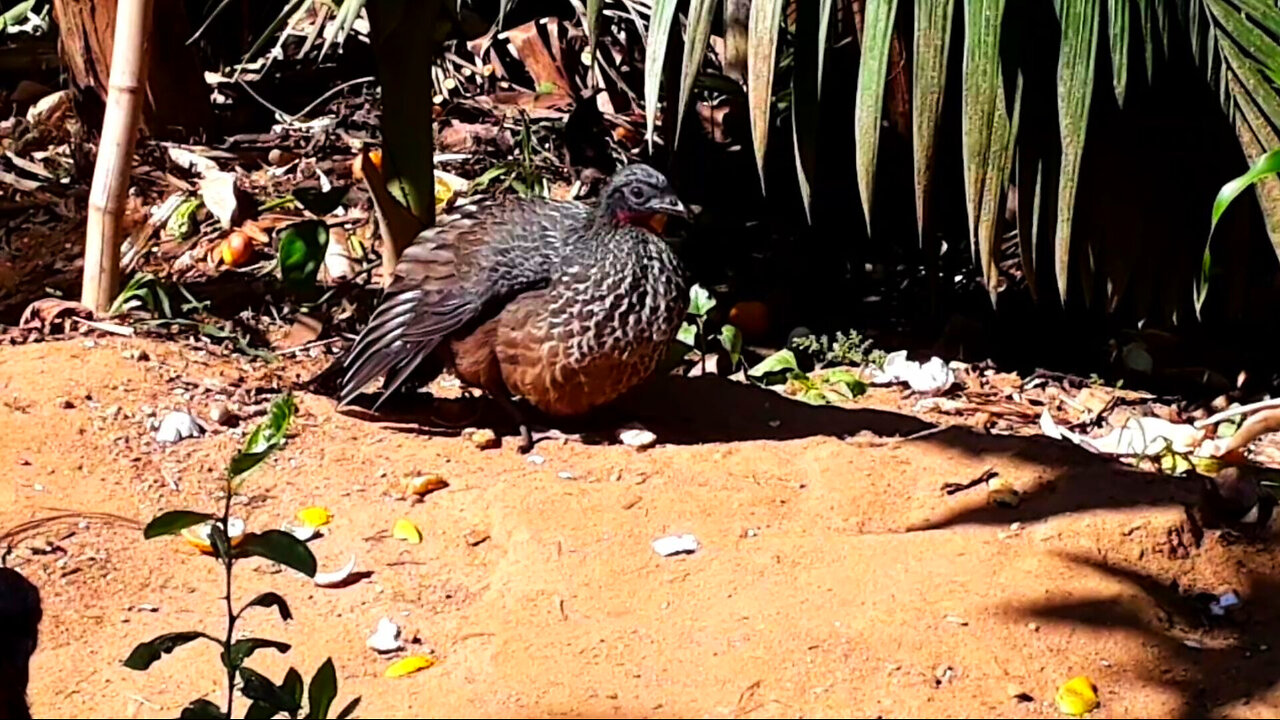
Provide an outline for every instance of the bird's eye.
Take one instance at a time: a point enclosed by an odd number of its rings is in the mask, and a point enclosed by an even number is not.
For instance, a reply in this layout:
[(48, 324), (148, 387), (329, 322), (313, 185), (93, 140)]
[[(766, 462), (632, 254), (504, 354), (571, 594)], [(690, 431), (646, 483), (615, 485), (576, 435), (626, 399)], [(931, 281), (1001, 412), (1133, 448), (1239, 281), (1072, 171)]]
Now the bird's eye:
[(644, 199), (645, 195), (644, 189), (641, 186), (633, 185), (627, 188), (627, 195), (630, 200), (635, 201), (639, 201)]

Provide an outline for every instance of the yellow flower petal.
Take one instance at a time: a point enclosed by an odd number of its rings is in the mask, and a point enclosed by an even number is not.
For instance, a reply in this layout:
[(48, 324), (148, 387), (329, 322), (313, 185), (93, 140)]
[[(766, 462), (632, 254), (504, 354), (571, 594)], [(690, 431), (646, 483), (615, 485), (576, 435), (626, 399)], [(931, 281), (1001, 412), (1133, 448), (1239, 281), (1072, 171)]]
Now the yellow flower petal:
[(437, 662), (434, 658), (422, 656), (412, 656), (401, 659), (389, 666), (385, 672), (385, 677), (392, 678), (405, 676), (433, 666)]
[(412, 544), (416, 544), (420, 543), (422, 539), (420, 531), (412, 522), (407, 519), (400, 519), (395, 524), (393, 530), (393, 538), (404, 540)]
[(1059, 689), (1055, 698), (1056, 703), (1060, 711), (1066, 714), (1079, 717), (1088, 713), (1098, 706), (1097, 688), (1087, 676), (1078, 676), (1064, 683)]
[(314, 528), (323, 526), (329, 523), (333, 517), (331, 511), (324, 507), (314, 506), (300, 510), (297, 514), (297, 518), (306, 525)]

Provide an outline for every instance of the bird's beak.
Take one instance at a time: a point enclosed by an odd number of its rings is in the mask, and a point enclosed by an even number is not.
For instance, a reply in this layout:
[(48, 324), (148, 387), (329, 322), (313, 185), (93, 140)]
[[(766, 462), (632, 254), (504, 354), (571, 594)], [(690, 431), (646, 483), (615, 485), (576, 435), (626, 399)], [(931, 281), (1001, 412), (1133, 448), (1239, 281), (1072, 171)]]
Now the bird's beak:
[(690, 217), (691, 213), (688, 207), (678, 198), (674, 196), (670, 196), (661, 199), (653, 208), (655, 212), (686, 219)]

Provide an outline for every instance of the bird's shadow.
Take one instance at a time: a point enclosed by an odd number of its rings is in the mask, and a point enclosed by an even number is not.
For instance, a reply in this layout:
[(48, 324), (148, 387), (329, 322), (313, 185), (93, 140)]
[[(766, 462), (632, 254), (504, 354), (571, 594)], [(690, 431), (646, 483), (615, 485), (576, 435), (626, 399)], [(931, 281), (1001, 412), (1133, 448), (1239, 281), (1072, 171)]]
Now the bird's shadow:
[[(865, 433), (912, 446), (919, 444), (980, 459), (998, 471), (1010, 461), (1038, 464), (1047, 471), (1035, 486), (1023, 489), (1017, 508), (967, 504), (943, 508), (925, 523), (906, 528), (909, 532), (967, 524), (996, 525), (1033, 521), (1065, 513), (1105, 508), (1190, 507), (1199, 501), (1197, 480), (1140, 471), (1063, 441), (1041, 436), (992, 435), (963, 425), (942, 427), (912, 416), (885, 410), (812, 405), (760, 387), (712, 376), (688, 377), (674, 375), (657, 377), (590, 416), (567, 423), (537, 419), (536, 424), (582, 435), (583, 442), (616, 443), (613, 431), (629, 423), (638, 423), (656, 434), (661, 444), (674, 445), (796, 439), (818, 436), (846, 438)], [(487, 427), (504, 436), (517, 436), (518, 428), (501, 406), (487, 398), (433, 399), (426, 392), (390, 398), (374, 413), (369, 410), (377, 396), (368, 392), (343, 411), (387, 425), (392, 430), (424, 435), (458, 435), (465, 427)]]
[[(585, 442), (616, 442), (610, 437), (616, 429), (635, 422), (656, 434), (662, 444), (681, 445), (758, 440), (786, 440), (817, 436), (844, 437), (866, 432), (885, 437), (907, 436), (934, 428), (933, 423), (898, 413), (873, 409), (818, 406), (789, 398), (771, 390), (714, 376), (686, 377), (666, 374), (654, 378), (605, 407), (583, 417), (571, 419), (548, 418), (529, 408), (521, 407), (531, 424), (582, 435)], [(374, 411), (375, 396), (371, 393), (360, 395), (344, 412), (366, 419), (387, 423), (395, 430), (427, 435), (457, 435), (465, 427), (487, 427), (504, 436), (518, 436), (518, 425), (498, 403), (486, 397), (434, 398), (423, 392), (392, 395)]]

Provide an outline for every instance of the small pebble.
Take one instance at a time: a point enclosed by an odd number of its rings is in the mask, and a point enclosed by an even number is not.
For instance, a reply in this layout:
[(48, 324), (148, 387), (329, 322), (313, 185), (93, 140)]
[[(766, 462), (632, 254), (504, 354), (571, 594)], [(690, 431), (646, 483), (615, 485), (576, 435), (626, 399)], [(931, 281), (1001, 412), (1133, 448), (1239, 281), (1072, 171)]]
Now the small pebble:
[(500, 442), (493, 430), (485, 428), (479, 429), (469, 429), (463, 433), (465, 438), (478, 449), (482, 450), (493, 449), (500, 446)]
[(155, 438), (158, 443), (175, 443), (185, 439), (197, 437), (203, 433), (203, 429), (195, 418), (187, 413), (179, 411), (172, 411), (162, 419), (156, 432)]
[(475, 547), (485, 542), (491, 538), (490, 534), (484, 530), (474, 529), (467, 532), (464, 536), (465, 542), (470, 546)]
[(379, 653), (388, 653), (402, 649), (403, 645), (400, 641), (401, 630), (395, 623), (388, 618), (384, 617), (379, 620), (375, 632), (365, 641), (368, 647)]
[(536, 465), (540, 465), (545, 463), (546, 459), (542, 456), (537, 454), (531, 454), (527, 456), (527, 461), (532, 464)]
[(668, 536), (652, 541), (652, 546), (655, 552), (665, 557), (683, 554), (690, 554), (699, 549), (700, 545), (696, 538), (691, 534)]
[(657, 436), (652, 431), (637, 427), (620, 430), (617, 434), (619, 441), (628, 446), (641, 450), (647, 449), (654, 446), (657, 441)]
[(222, 403), (215, 403), (210, 408), (208, 414), (211, 421), (226, 428), (234, 425), (238, 419), (235, 413)]

